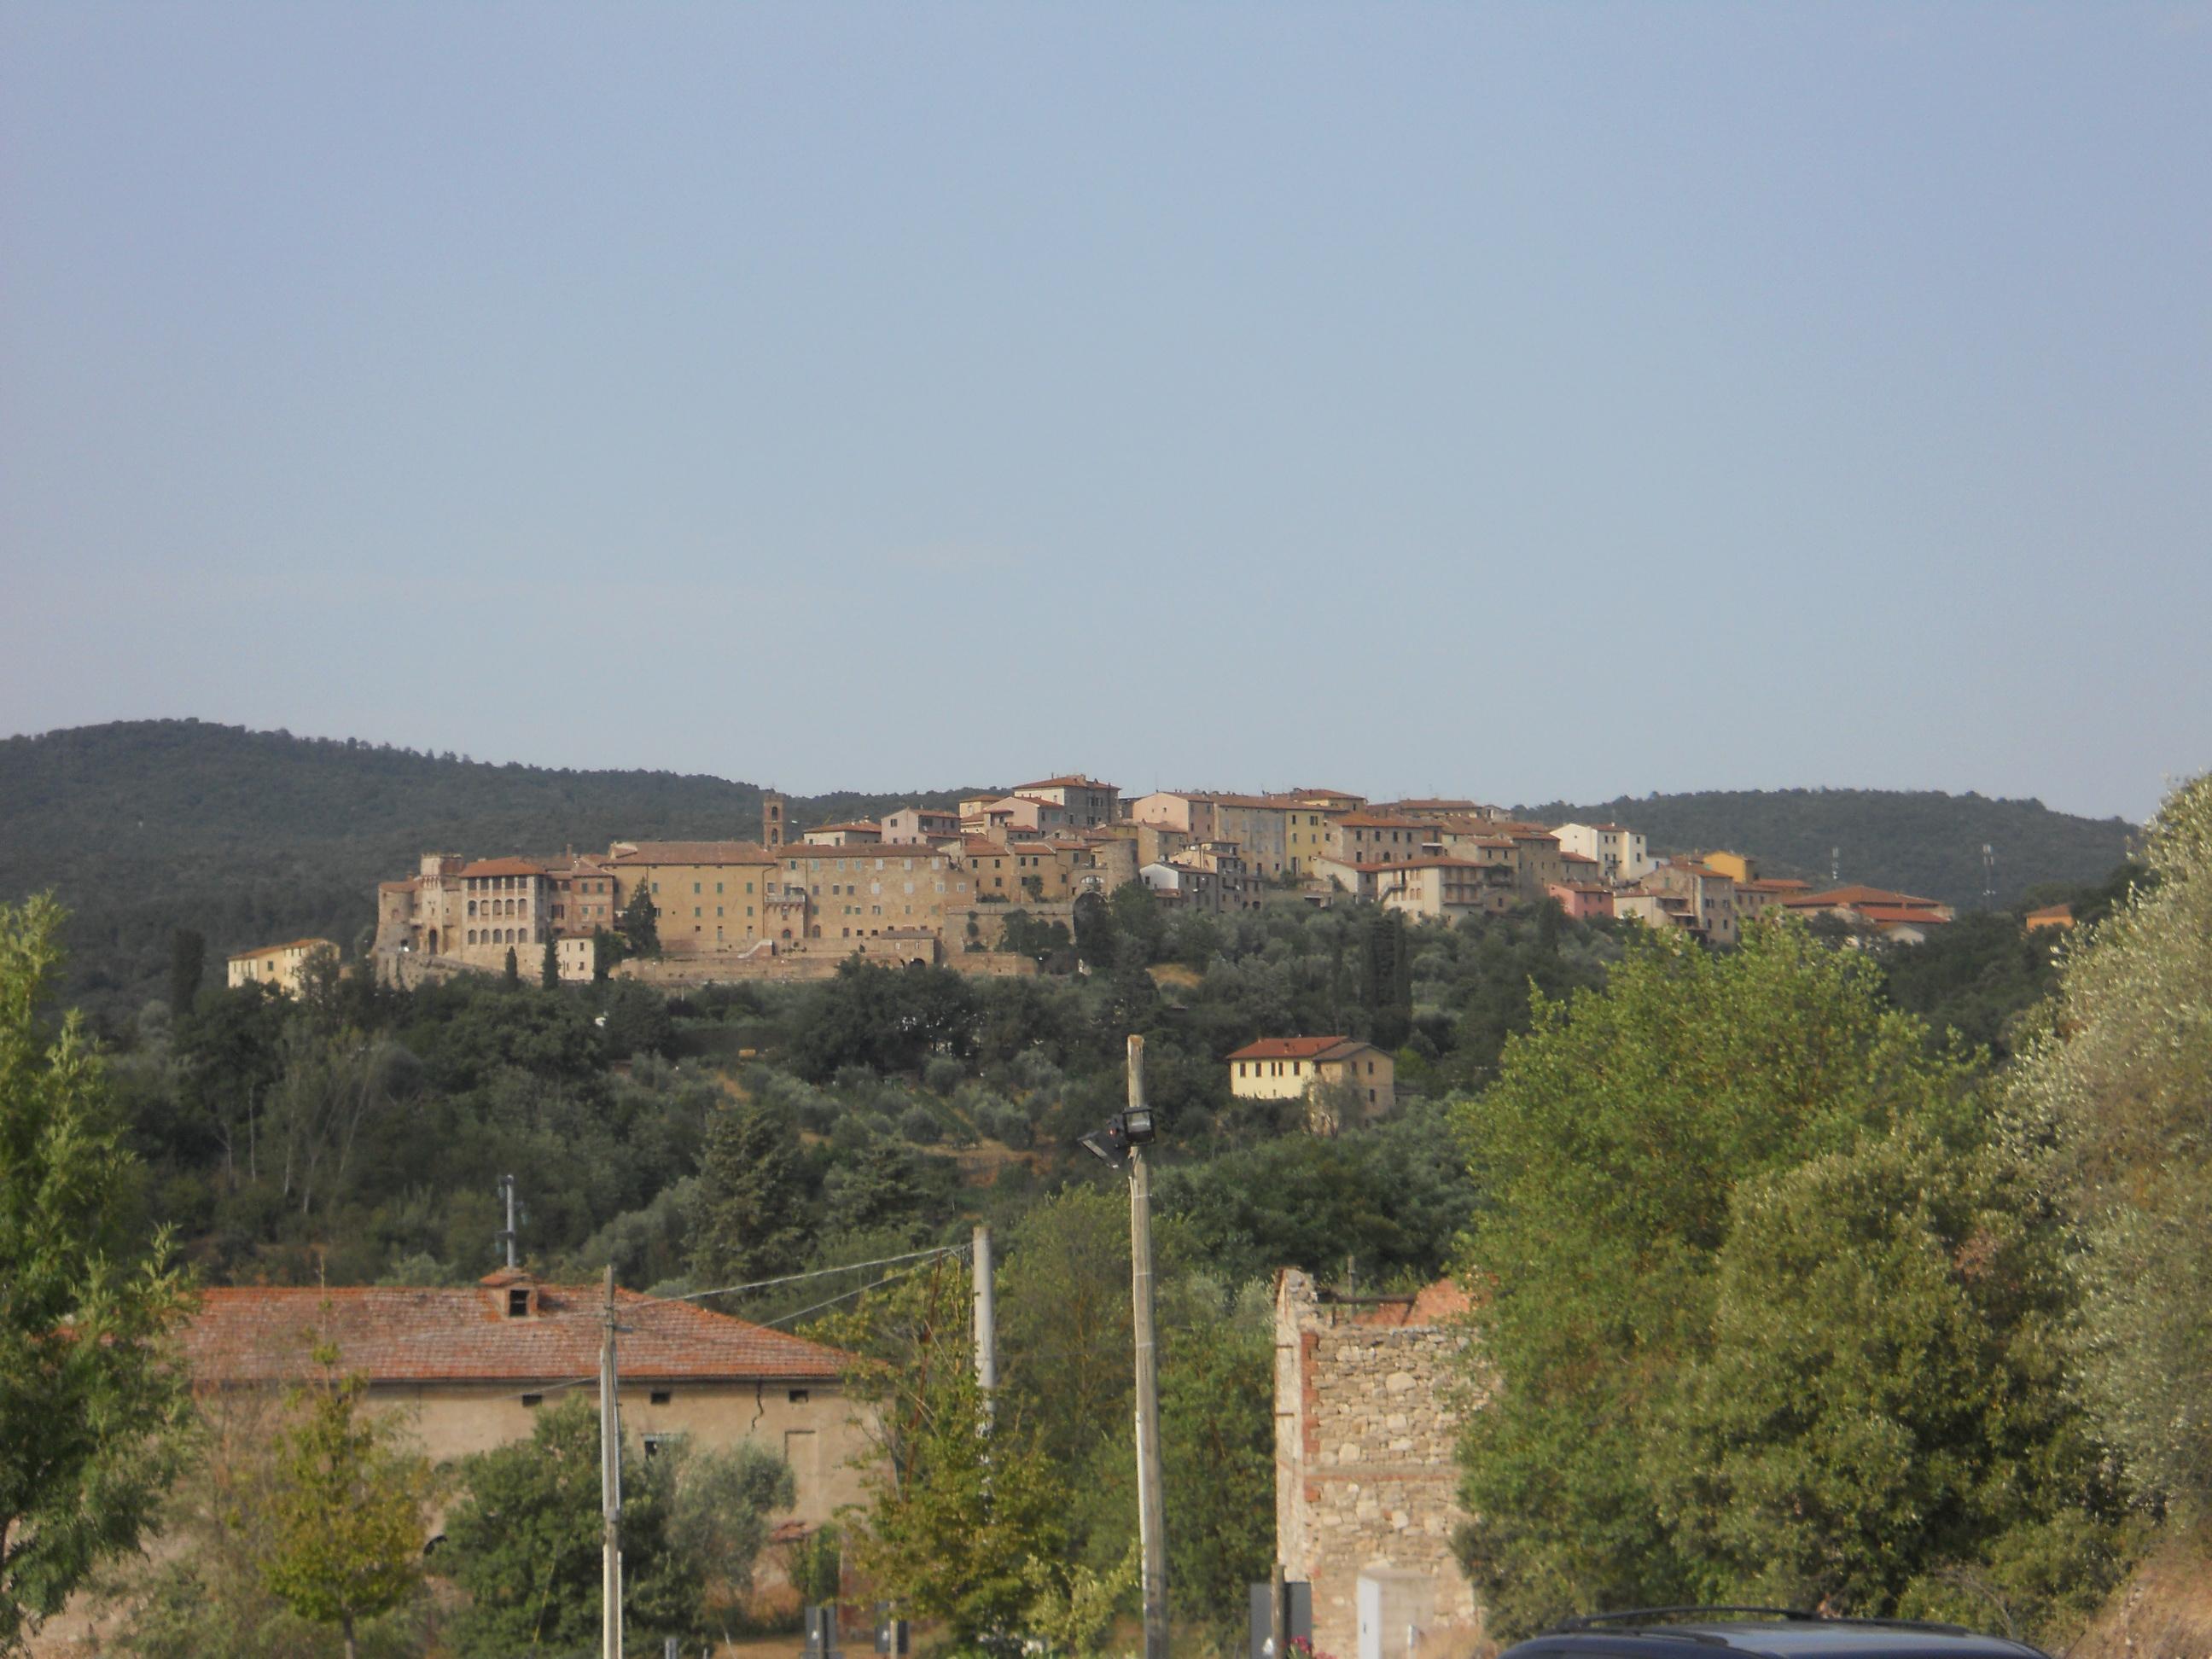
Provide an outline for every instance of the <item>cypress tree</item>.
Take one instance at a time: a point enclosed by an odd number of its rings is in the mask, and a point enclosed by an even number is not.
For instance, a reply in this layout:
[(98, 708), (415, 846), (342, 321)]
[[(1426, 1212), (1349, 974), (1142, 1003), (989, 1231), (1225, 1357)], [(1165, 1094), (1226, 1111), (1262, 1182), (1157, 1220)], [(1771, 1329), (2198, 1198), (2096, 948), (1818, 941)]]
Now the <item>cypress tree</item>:
[(178, 928), (173, 933), (168, 986), (168, 1000), (172, 1015), (180, 1018), (191, 1011), (204, 974), (205, 941), (201, 933), (187, 928)]
[(519, 962), (516, 950), (511, 945), (506, 952), (504, 975), (505, 984), (512, 989), (520, 987)]
[(550, 990), (557, 988), (559, 984), (559, 969), (555, 940), (550, 932), (544, 941), (539, 971), (540, 988)]
[(705, 1200), (692, 1263), (695, 1277), (708, 1286), (753, 1281), (795, 1270), (802, 1262), (810, 1237), (807, 1192), (795, 1121), (786, 1108), (752, 1098), (715, 1116), (708, 1129), (700, 1170)]

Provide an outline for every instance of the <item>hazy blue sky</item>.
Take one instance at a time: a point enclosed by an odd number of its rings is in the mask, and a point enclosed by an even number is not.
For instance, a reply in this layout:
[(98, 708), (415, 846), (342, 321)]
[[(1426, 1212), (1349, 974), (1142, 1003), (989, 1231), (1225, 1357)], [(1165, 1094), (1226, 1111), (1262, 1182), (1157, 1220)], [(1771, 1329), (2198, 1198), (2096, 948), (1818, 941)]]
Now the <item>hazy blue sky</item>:
[(665, 766), (815, 789), (1012, 781), (1077, 766), (1120, 782), (1465, 792), (1505, 799), (1814, 783), (1971, 788), (2136, 817), (2212, 756), (2212, 19), (2205, 6), (1018, 6), (96, 5), (8, 2), (0, 38), (0, 730), (171, 714), (551, 763)]

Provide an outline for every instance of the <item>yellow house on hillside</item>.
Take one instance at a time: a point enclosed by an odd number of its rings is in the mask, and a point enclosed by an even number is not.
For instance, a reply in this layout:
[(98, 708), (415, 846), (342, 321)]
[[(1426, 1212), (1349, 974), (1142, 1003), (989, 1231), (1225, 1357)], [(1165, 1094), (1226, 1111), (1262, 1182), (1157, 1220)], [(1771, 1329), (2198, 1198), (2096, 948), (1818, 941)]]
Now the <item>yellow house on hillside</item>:
[(228, 957), (227, 985), (233, 989), (251, 983), (267, 983), (291, 996), (299, 994), (301, 974), (308, 960), (321, 951), (337, 958), (338, 947), (328, 939), (307, 938), (233, 954)]

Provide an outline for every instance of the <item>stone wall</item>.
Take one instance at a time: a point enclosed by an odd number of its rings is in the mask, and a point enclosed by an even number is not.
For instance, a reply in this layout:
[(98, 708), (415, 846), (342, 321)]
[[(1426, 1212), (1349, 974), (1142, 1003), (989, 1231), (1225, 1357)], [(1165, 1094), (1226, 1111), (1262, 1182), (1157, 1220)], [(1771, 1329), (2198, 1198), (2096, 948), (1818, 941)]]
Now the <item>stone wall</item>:
[(1443, 1659), (1486, 1650), (1480, 1609), (1452, 1551), (1451, 1534), (1459, 1522), (1455, 1446), (1463, 1411), (1479, 1404), (1463, 1377), (1465, 1296), (1444, 1282), (1416, 1297), (1345, 1302), (1320, 1291), (1307, 1274), (1291, 1269), (1279, 1278), (1276, 1316), (1276, 1486), (1278, 1548), (1288, 1577), (1311, 1583), (1315, 1650), (1343, 1659)]

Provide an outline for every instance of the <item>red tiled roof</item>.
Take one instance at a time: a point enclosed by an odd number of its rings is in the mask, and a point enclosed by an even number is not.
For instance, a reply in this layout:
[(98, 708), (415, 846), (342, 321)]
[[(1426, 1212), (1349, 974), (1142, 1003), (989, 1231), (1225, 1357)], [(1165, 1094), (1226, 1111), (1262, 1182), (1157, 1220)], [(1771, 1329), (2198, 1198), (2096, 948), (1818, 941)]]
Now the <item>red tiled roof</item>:
[(543, 867), (535, 862), (520, 858), (508, 857), (473, 862), (465, 866), (459, 873), (463, 878), (517, 876), (543, 876), (545, 872)]
[(780, 853), (769, 855), (771, 861), (775, 858), (824, 860), (928, 857), (934, 849), (927, 843), (865, 842), (847, 843), (798, 842), (787, 843)]
[(1563, 863), (1596, 865), (1600, 861), (1592, 857), (1571, 851), (1563, 851), (1560, 856)]
[(774, 862), (778, 854), (756, 842), (744, 841), (678, 841), (618, 843), (623, 849), (611, 854), (606, 862), (617, 866), (661, 865), (696, 866), (763, 864)]
[(1092, 780), (1081, 775), (1067, 775), (1018, 785), (1009, 793), (1017, 793), (1025, 789), (1057, 788), (1083, 788), (1097, 790), (1116, 790), (1116, 786)]
[(1358, 1048), (1371, 1046), (1340, 1035), (1334, 1036), (1260, 1039), (1231, 1053), (1226, 1058), (1232, 1060), (1297, 1059), (1309, 1060), (1319, 1058), (1339, 1048)]
[(269, 956), (295, 949), (329, 949), (334, 951), (337, 949), (332, 941), (320, 938), (306, 938), (266, 945), (230, 954), (227, 959), (233, 962)]
[(1844, 907), (1863, 908), (1865, 904), (1895, 905), (1936, 908), (1941, 902), (1934, 899), (1877, 889), (1861, 884), (1852, 884), (1787, 901), (1792, 906)]
[(816, 826), (803, 833), (811, 834), (837, 832), (863, 832), (880, 834), (882, 827), (878, 823), (864, 820)]
[(1938, 911), (1920, 906), (1898, 906), (1865, 903), (1853, 908), (1869, 921), (1884, 926), (1902, 923), (1942, 925), (1948, 920)]
[[(504, 1285), (526, 1278), (499, 1273), (481, 1287), (226, 1288), (206, 1290), (183, 1333), (182, 1350), (196, 1380), (209, 1383), (276, 1382), (301, 1376), (309, 1367), (308, 1347), (318, 1339), (337, 1346), (341, 1368), (380, 1382), (444, 1381), (515, 1382), (549, 1382), (594, 1374), (599, 1363), (601, 1291), (595, 1287), (540, 1285), (534, 1317), (507, 1317)], [(850, 1360), (828, 1346), (680, 1302), (655, 1301), (632, 1291), (617, 1291), (620, 1369), (626, 1380), (835, 1379)]]
[(421, 887), (421, 878), (417, 877), (400, 880), (382, 882), (378, 884), (380, 891), (419, 891)]
[(1420, 830), (1436, 827), (1422, 820), (1386, 813), (1363, 811), (1345, 813), (1337, 819), (1337, 826), (1346, 828), (1393, 828)]

